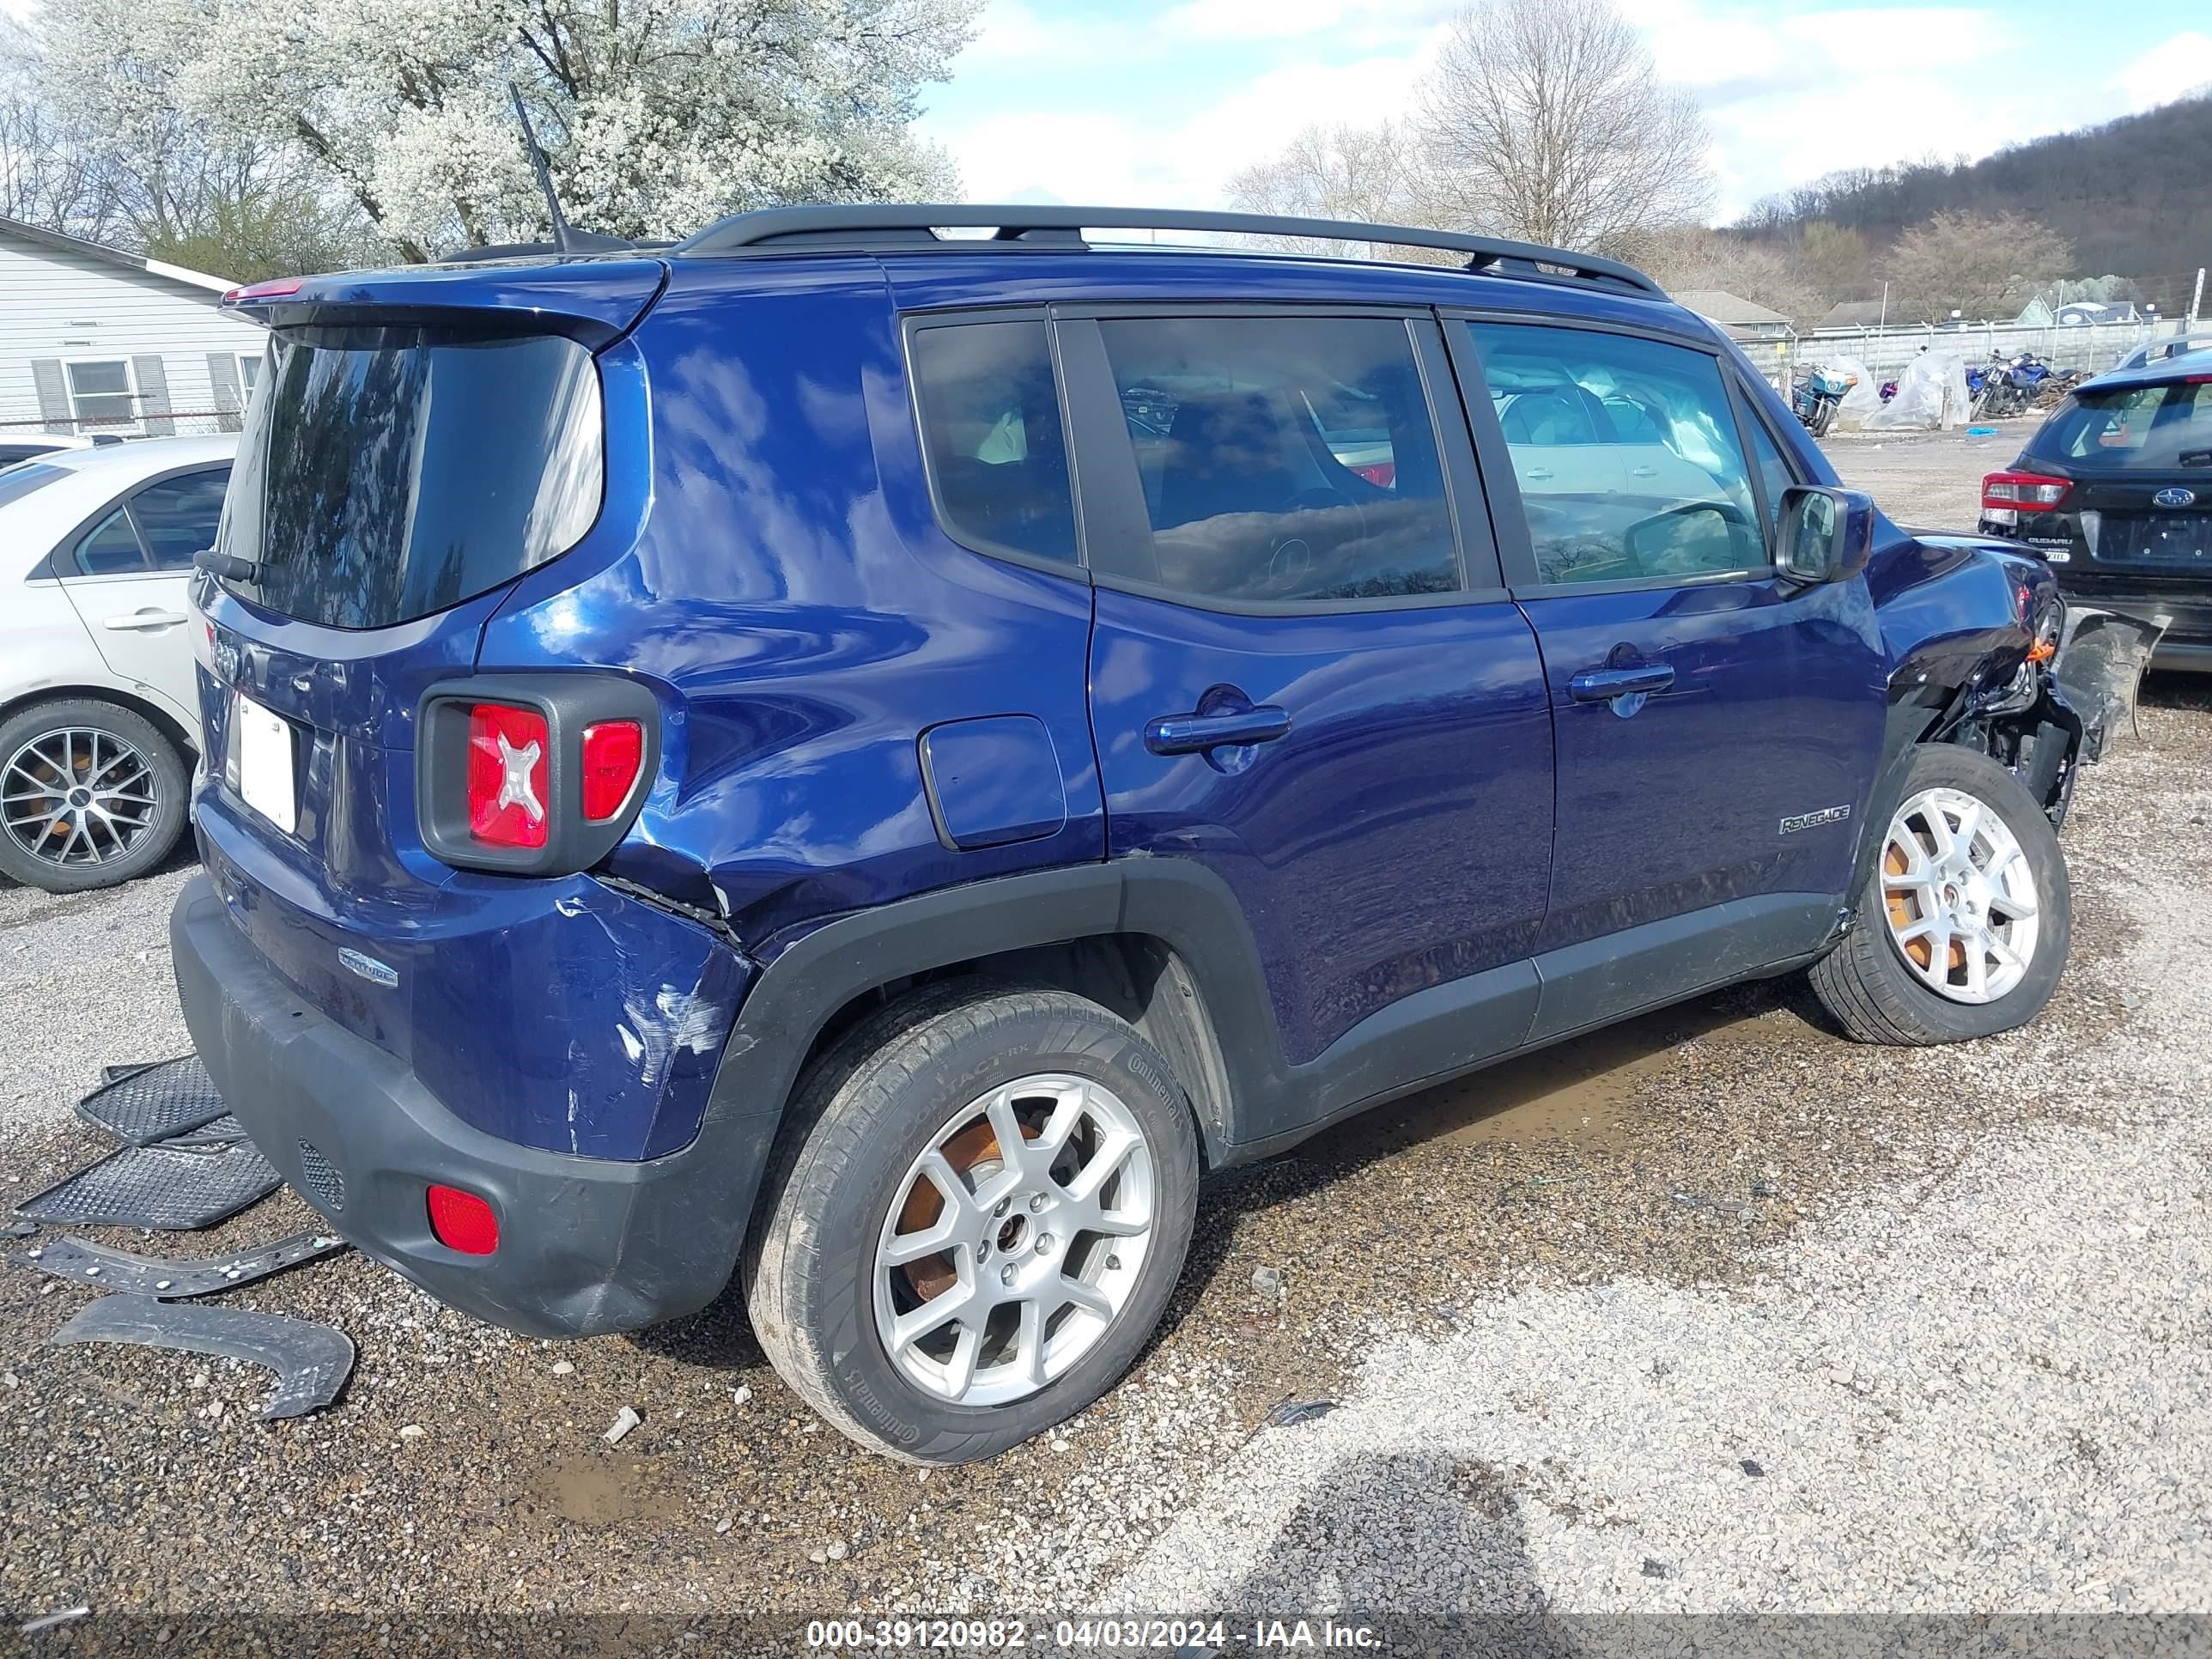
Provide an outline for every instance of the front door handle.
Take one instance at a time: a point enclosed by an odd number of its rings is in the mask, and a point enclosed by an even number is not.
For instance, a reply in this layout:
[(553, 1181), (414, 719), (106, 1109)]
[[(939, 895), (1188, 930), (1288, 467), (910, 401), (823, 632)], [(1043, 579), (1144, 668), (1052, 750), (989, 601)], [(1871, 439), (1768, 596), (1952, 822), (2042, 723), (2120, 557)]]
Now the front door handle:
[(188, 618), (182, 613), (149, 607), (132, 613), (104, 618), (103, 627), (118, 631), (155, 630), (184, 623)]
[(1670, 688), (1675, 678), (1673, 667), (1662, 662), (1592, 669), (1578, 672), (1569, 680), (1568, 690), (1572, 700), (1587, 702), (1609, 702), (1622, 697), (1656, 693)]
[(1222, 747), (1247, 745), (1273, 741), (1285, 736), (1292, 726), (1290, 714), (1279, 706), (1261, 705), (1212, 714), (1188, 713), (1156, 718), (1145, 726), (1144, 738), (1147, 750), (1158, 756), (1170, 756), (1204, 752)]

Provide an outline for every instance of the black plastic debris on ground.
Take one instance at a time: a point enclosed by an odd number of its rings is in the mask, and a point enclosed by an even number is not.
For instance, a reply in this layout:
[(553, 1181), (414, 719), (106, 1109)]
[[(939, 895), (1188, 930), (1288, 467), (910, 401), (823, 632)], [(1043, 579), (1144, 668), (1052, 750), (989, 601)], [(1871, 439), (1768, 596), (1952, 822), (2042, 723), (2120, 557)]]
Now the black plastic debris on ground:
[(1287, 1400), (1279, 1404), (1267, 1414), (1267, 1422), (1273, 1426), (1287, 1427), (1318, 1419), (1337, 1409), (1337, 1402), (1327, 1398), (1304, 1401)]
[(187, 1231), (210, 1227), (272, 1192), (282, 1182), (277, 1171), (249, 1143), (240, 1141), (203, 1148), (125, 1146), (16, 1206), (20, 1215), (46, 1224), (112, 1224), (159, 1231)]
[(306, 1232), (231, 1254), (207, 1258), (149, 1257), (73, 1237), (58, 1237), (11, 1258), (17, 1263), (59, 1278), (118, 1294), (150, 1297), (161, 1300), (186, 1299), (238, 1288), (348, 1248), (343, 1240), (328, 1233)]
[(227, 1109), (200, 1060), (195, 1054), (173, 1060), (139, 1066), (105, 1067), (103, 1085), (82, 1098), (76, 1108), (80, 1117), (130, 1146), (143, 1146), (196, 1131), (225, 1116)]
[(261, 1365), (276, 1374), (278, 1386), (259, 1412), (264, 1421), (301, 1416), (328, 1407), (343, 1387), (356, 1360), (355, 1344), (335, 1328), (283, 1316), (201, 1304), (164, 1302), (141, 1296), (110, 1295), (86, 1305), (46, 1341), (55, 1346), (89, 1342), (112, 1342), (232, 1358)]

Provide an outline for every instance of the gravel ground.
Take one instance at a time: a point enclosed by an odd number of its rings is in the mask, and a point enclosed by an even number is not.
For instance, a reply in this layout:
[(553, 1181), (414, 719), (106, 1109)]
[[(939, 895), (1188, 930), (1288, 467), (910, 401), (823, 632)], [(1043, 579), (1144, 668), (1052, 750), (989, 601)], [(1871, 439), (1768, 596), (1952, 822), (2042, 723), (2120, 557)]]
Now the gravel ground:
[(1845, 484), (1871, 491), (1885, 511), (1899, 524), (1930, 529), (1972, 532), (1978, 522), (1982, 476), (2009, 465), (2045, 416), (2040, 412), (1993, 422), (1995, 436), (1976, 437), (1964, 428), (1937, 433), (1833, 433), (1823, 442), (1826, 453)]
[[(38, 1652), (104, 1653), (222, 1616), (373, 1613), (406, 1633), (395, 1651), (625, 1650), (683, 1622), (744, 1613), (757, 1629), (850, 1610), (2212, 1610), (2203, 1491), (2212, 1473), (2212, 1265), (2203, 1100), (2212, 1050), (2212, 686), (2157, 685), (2137, 744), (2086, 776), (2066, 839), (2077, 906), (2074, 963), (2048, 1014), (2027, 1031), (1963, 1049), (1884, 1052), (1840, 1040), (1798, 977), (1736, 988), (1412, 1099), (1209, 1187), (1191, 1261), (1165, 1328), (1125, 1384), (1066, 1430), (981, 1468), (925, 1474), (866, 1456), (813, 1421), (764, 1366), (732, 1300), (660, 1332), (550, 1347), (463, 1319), (356, 1256), (340, 1256), (228, 1299), (341, 1324), (362, 1348), (355, 1379), (332, 1412), (283, 1425), (254, 1420), (267, 1378), (254, 1368), (139, 1349), (40, 1346), (83, 1293), (0, 1271), (0, 1603), (15, 1619), (88, 1604), (88, 1620), (38, 1639)], [(0, 1064), (0, 1194), (27, 1194), (101, 1150), (66, 1110), (100, 1066), (180, 1048), (161, 926), (179, 872), (85, 901), (0, 890), (0, 1005), (19, 1040)], [(220, 1229), (162, 1245), (212, 1253), (309, 1224), (283, 1195)], [(1844, 463), (1889, 499), (1881, 471), (1913, 452), (1887, 441)], [(1291, 1428), (1267, 1426), (1271, 1407), (1318, 1398), (1336, 1409)], [(616, 1449), (600, 1435), (624, 1404), (644, 1423)], [(1954, 444), (1952, 483), (1984, 463)], [(1279, 1296), (1254, 1290), (1259, 1267), (1282, 1273)]]

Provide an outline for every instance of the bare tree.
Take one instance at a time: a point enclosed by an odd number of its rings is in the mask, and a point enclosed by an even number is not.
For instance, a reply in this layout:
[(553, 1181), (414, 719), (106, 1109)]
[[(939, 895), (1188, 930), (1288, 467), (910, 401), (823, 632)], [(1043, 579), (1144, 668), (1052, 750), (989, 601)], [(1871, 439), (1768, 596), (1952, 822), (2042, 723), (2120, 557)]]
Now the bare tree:
[[(1233, 175), (1227, 188), (1230, 204), (1241, 210), (1279, 215), (1382, 222), (1420, 223), (1429, 216), (1420, 198), (1419, 155), (1410, 131), (1403, 125), (1387, 122), (1372, 128), (1313, 125), (1303, 130), (1282, 153)], [(1322, 252), (1334, 256), (1439, 260), (1453, 257), (1431, 250), (1393, 247), (1362, 241), (1259, 237), (1249, 239), (1253, 245), (1275, 251)]]
[(1954, 309), (1970, 321), (2008, 318), (2020, 311), (2040, 288), (2072, 270), (2075, 252), (2069, 239), (2024, 215), (1943, 211), (1909, 228), (1898, 237), (1886, 265), (1898, 316), (1927, 322), (1945, 321)]
[(1643, 40), (1607, 0), (1480, 0), (1455, 21), (1422, 96), (1417, 126), (1423, 143), (1425, 188), (1451, 219), (1480, 230), (1551, 245), (1638, 257), (1653, 230), (1698, 221), (1713, 200), (1706, 129), (1694, 99), (1661, 82)]
[(1826, 308), (1829, 301), (1784, 250), (1740, 233), (1717, 232), (1701, 227), (1686, 227), (1651, 234), (1639, 254), (1645, 269), (1671, 291), (1721, 290), (1770, 307), (1804, 325), (1817, 320)]
[(40, 60), (34, 39), (15, 20), (0, 15), (0, 216), (93, 240), (111, 240), (128, 230), (127, 181), (87, 129), (61, 118), (44, 94)]

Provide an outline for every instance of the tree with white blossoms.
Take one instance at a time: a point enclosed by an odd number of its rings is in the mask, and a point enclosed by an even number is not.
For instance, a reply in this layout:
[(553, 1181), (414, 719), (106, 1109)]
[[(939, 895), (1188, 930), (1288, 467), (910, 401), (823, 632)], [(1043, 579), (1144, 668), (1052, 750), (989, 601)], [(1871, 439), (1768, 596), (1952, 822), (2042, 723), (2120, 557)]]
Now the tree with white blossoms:
[(508, 100), (508, 82), (519, 84), (546, 153), (564, 215), (580, 228), (629, 237), (679, 237), (730, 211), (794, 201), (945, 198), (957, 191), (948, 158), (910, 133), (921, 86), (939, 79), (969, 35), (981, 0), (46, 0), (38, 15), (55, 103), (98, 118), (128, 140), (181, 112), (223, 137), (291, 148), (324, 170), (404, 258), (418, 261), (458, 247), (544, 238), (550, 224)]

